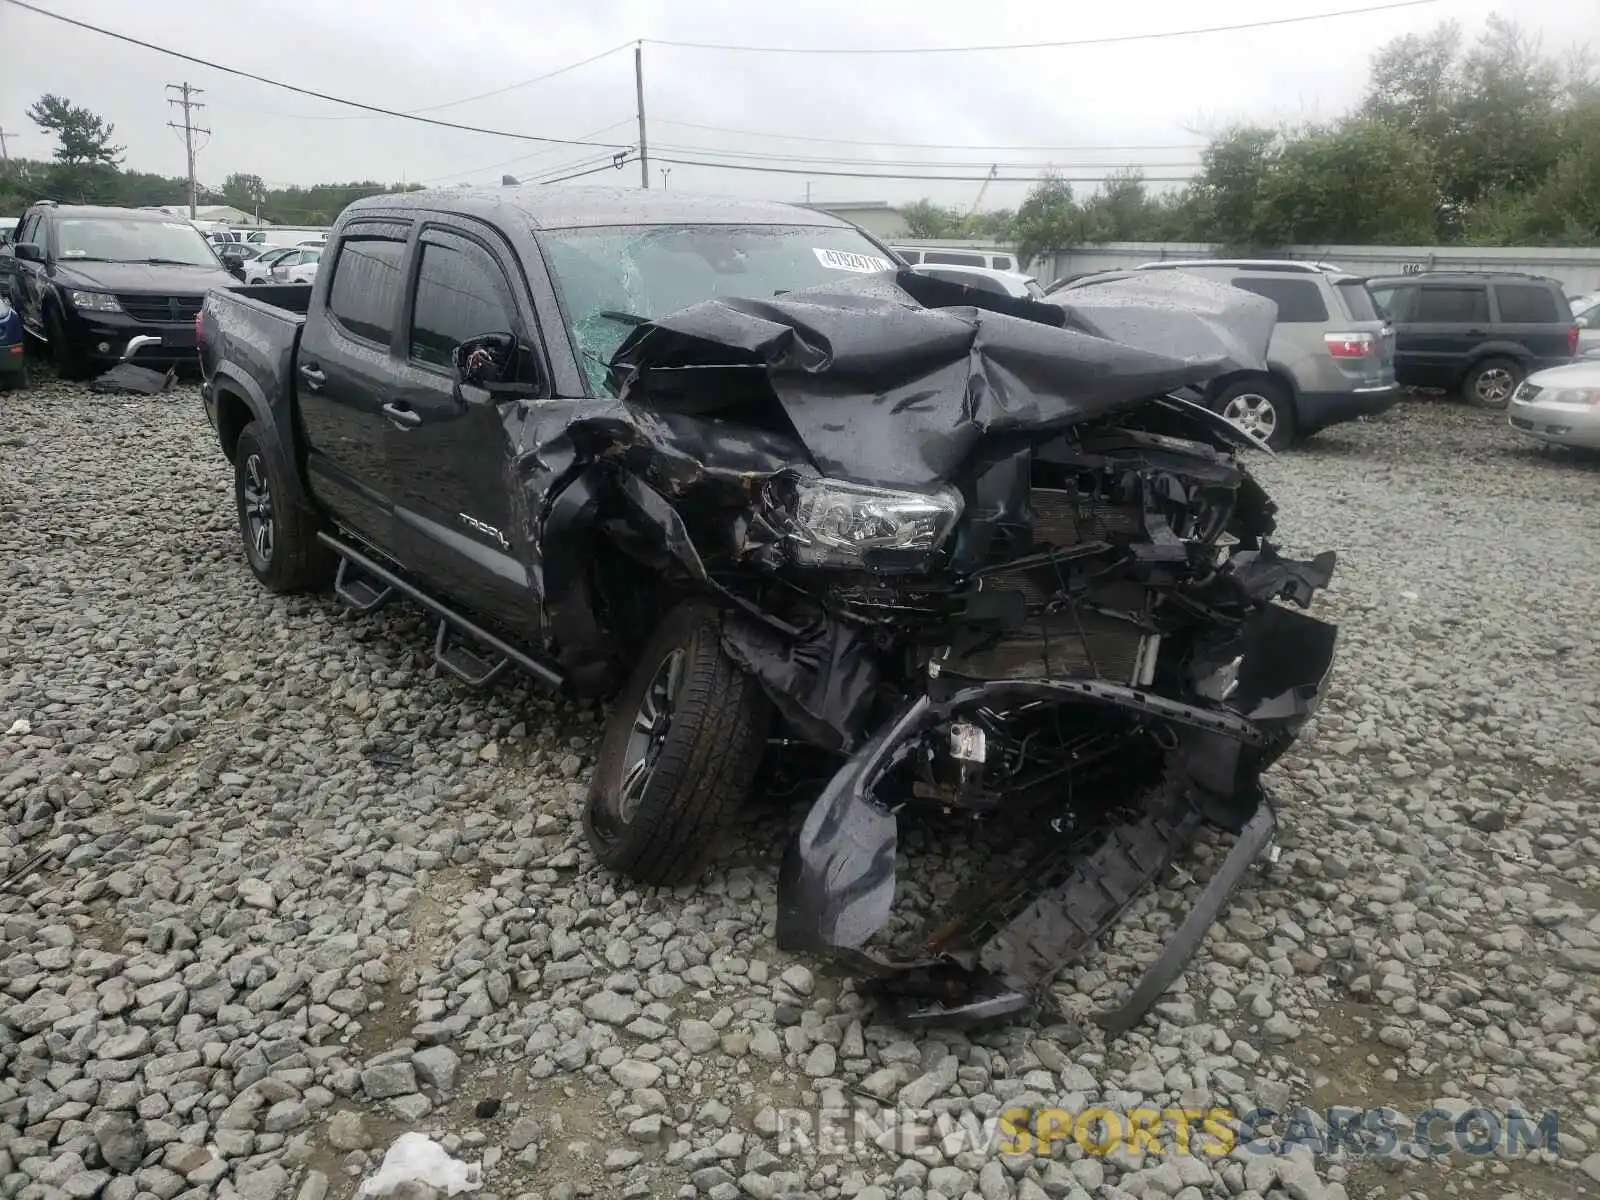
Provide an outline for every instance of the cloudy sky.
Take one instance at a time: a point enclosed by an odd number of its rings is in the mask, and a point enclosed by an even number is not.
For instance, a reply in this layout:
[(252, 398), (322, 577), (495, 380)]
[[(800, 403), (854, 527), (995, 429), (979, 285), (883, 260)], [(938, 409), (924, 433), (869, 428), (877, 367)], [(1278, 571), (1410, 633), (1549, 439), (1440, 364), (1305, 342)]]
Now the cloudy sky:
[[(0, 0), (0, 123), (12, 154), (46, 158), (54, 143), (26, 119), (26, 108), (44, 92), (60, 94), (112, 120), (129, 167), (181, 176), (185, 157), (166, 85), (186, 81), (204, 89), (199, 176), (215, 187), (231, 172), (257, 173), (273, 185), (359, 179), (439, 183), (548, 179), (589, 168), (636, 142), (633, 38), (643, 43), (651, 186), (788, 199), (974, 202), (991, 163), (1004, 181), (989, 187), (983, 207), (1017, 204), (1046, 163), (1082, 180), (1103, 176), (1109, 164), (1139, 164), (1153, 180), (1191, 175), (1205, 132), (1238, 120), (1296, 120), (1334, 117), (1360, 97), (1372, 51), (1390, 38), (1455, 17), (1471, 32), (1503, 4), (1458, 0), (1255, 30), (1113, 44), (971, 53), (832, 54), (749, 52), (658, 44), (665, 41), (824, 49), (932, 47), (1118, 37), (1323, 13), (1375, 4), (1382, 0), (1148, 0), (1135, 6), (1046, 4), (1041, 1), (790, 0), (783, 5), (731, 5), (711, 0), (595, 0), (560, 4), (505, 0), (271, 0), (28, 0), (42, 8), (218, 64), (363, 103), (501, 131), (595, 144), (554, 145), (377, 116), (224, 73), (47, 19)], [(1519, 0), (1519, 21), (1553, 49), (1600, 37), (1600, 0)], [(639, 183), (638, 163), (580, 181)], [(851, 174), (968, 176), (937, 181), (846, 177)], [(542, 81), (513, 86), (597, 55), (597, 60)], [(694, 165), (708, 159), (778, 172)]]

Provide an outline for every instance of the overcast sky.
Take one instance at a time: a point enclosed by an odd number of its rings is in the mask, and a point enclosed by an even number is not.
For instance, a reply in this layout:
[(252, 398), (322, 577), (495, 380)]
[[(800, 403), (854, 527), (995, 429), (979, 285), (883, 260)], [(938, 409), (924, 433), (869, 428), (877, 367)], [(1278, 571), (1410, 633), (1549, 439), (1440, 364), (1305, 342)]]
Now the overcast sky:
[[(1152, 179), (1192, 174), (1205, 131), (1237, 121), (1334, 117), (1359, 99), (1372, 51), (1388, 39), (1456, 17), (1470, 33), (1503, 4), (1439, 0), (1416, 7), (1271, 28), (1114, 45), (959, 54), (841, 55), (746, 53), (644, 44), (645, 101), (651, 157), (687, 159), (737, 151), (743, 164), (794, 168), (799, 174), (749, 172), (652, 162), (650, 186), (792, 199), (909, 201), (924, 196), (965, 208), (978, 198), (980, 183), (842, 178), (824, 172), (905, 172), (981, 176), (996, 162), (1003, 177), (1036, 175), (1049, 162), (1070, 176), (1102, 176), (1108, 163), (1142, 164)], [(223, 65), (374, 105), (495, 129), (628, 147), (637, 141), (632, 47), (548, 80), (468, 103), (451, 103), (549, 72), (636, 38), (803, 48), (947, 46), (1106, 37), (1271, 19), (1358, 7), (1381, 0), (1148, 0), (1136, 5), (1069, 5), (1030, 0), (791, 0), (781, 5), (615, 0), (536, 4), (520, 0), (270, 0), (29, 0), (45, 8)], [(71, 27), (0, 2), (0, 119), (11, 154), (47, 158), (54, 142), (26, 119), (26, 108), (44, 92), (60, 94), (112, 120), (129, 168), (182, 175), (185, 155), (166, 84), (187, 81), (204, 89), (198, 175), (215, 187), (231, 172), (259, 173), (271, 186), (365, 179), (432, 183), (497, 182), (504, 171), (528, 180), (592, 166), (604, 147), (553, 146), (375, 116), (229, 75)], [(1600, 0), (1519, 0), (1519, 21), (1554, 48), (1600, 38)], [(1015, 206), (1028, 184), (991, 185), (983, 207)], [(638, 184), (639, 166), (631, 162), (579, 182)]]

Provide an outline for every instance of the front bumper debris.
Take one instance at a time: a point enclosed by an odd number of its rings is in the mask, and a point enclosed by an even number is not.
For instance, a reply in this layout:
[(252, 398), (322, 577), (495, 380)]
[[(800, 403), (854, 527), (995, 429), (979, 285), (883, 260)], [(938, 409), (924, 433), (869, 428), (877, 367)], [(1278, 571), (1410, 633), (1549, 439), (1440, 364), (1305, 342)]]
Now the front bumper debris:
[[(1096, 1018), (1114, 1035), (1132, 1027), (1182, 968), (1244, 874), (1272, 838), (1274, 811), (1258, 778), (1320, 702), (1334, 657), (1335, 627), (1280, 606), (1268, 605), (1216, 644), (1197, 652), (1191, 668), (1196, 694), (1218, 693), (1215, 705), (1181, 703), (1141, 689), (1087, 680), (1007, 680), (960, 688), (938, 699), (926, 694), (911, 700), (841, 767), (819, 796), (786, 853), (780, 872), (776, 937), (781, 950), (822, 955), (886, 1000), (906, 1025), (974, 1025), (1044, 1007), (1060, 970), (1085, 955), (1136, 898), (1180, 858), (1207, 824), (1239, 835), (1196, 907), (1125, 1004)], [(1030, 847), (1022, 870), (1010, 867), (959, 896), (947, 917), (928, 923), (913, 955), (886, 958), (864, 947), (888, 921), (894, 896), (898, 798), (884, 796), (880, 787), (929, 730), (946, 725), (963, 712), (1032, 701), (1110, 707), (1142, 726), (1165, 728), (1161, 767), (1145, 785), (1069, 828), (1034, 811), (1014, 815), (1018, 844)]]

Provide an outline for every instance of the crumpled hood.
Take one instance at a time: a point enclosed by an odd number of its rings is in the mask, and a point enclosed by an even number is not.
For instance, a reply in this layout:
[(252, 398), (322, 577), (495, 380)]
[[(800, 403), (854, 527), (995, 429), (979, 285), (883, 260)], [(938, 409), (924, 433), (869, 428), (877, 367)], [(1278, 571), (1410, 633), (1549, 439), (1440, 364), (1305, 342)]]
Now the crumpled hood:
[(695, 391), (725, 390), (735, 417), (740, 399), (752, 396), (748, 371), (759, 368), (817, 468), (826, 474), (892, 485), (923, 486), (949, 479), (982, 441), (998, 435), (1064, 427), (1236, 369), (1262, 369), (1277, 309), (1271, 302), (1246, 292), (1177, 274), (1108, 283), (1047, 304), (980, 293), (905, 270), (767, 299), (719, 299), (695, 305), (637, 327), (612, 359), (623, 400), (648, 407), (658, 382), (681, 392), (682, 369), (704, 369)]

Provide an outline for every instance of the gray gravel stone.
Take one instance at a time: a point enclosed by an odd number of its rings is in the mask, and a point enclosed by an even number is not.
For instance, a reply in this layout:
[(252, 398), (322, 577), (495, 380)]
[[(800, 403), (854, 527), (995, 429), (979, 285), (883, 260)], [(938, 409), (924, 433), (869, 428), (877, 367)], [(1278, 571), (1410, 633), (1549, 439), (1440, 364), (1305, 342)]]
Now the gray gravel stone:
[(417, 1080), (415, 1070), (411, 1061), (398, 1061), (373, 1066), (361, 1071), (360, 1081), (362, 1088), (368, 1097), (375, 1100), (388, 1099), (416, 1092)]
[(460, 1067), (460, 1057), (447, 1046), (433, 1046), (419, 1051), (411, 1058), (416, 1077), (421, 1084), (445, 1095), (453, 1092), (456, 1086)]
[[(774, 825), (742, 824), (702, 885), (642, 890), (597, 868), (577, 824), (602, 715), (596, 707), (538, 697), (520, 683), (469, 694), (433, 673), (421, 614), (401, 603), (352, 619), (327, 596), (272, 597), (242, 565), (228, 468), (191, 385), (159, 398), (102, 396), (43, 383), (0, 404), (0, 873), (8, 877), (48, 846), (58, 854), (0, 900), (0, 1197), (4, 1200), (320, 1200), (349, 1194), (400, 1129), (423, 1129), (487, 1171), (482, 1200), (583, 1200), (590, 1196), (1000, 1197), (1344, 1200), (1359, 1191), (1331, 1160), (1129, 1156), (1015, 1163), (926, 1139), (915, 1157), (781, 1153), (785, 1120), (829, 1102), (914, 1106), (965, 1119), (1031, 1105), (1268, 1103), (1283, 1109), (1317, 1096), (1432, 1095), (1442, 1107), (1562, 1101), (1562, 1177), (1600, 1181), (1600, 1118), (1584, 1108), (1600, 1026), (1600, 850), (1586, 798), (1600, 791), (1593, 526), (1600, 476), (1577, 457), (1529, 453), (1497, 414), (1411, 399), (1377, 420), (1328, 429), (1278, 459), (1249, 463), (1279, 505), (1277, 542), (1294, 555), (1337, 547), (1340, 567), (1312, 610), (1341, 622), (1338, 664), (1322, 708), (1268, 776), (1279, 801), (1279, 856), (1253, 868), (1186, 969), (1132, 1036), (1109, 1048), (1091, 1022), (961, 1032), (897, 1030), (859, 994), (773, 948)], [(1229, 842), (1209, 837), (1059, 982), (1072, 1020), (1127, 989), (1196, 898)], [(982, 843), (907, 808), (890, 936), (909, 935), (983, 865)], [(1493, 1198), (1535, 1167), (1498, 1159), (1458, 1187)]]

